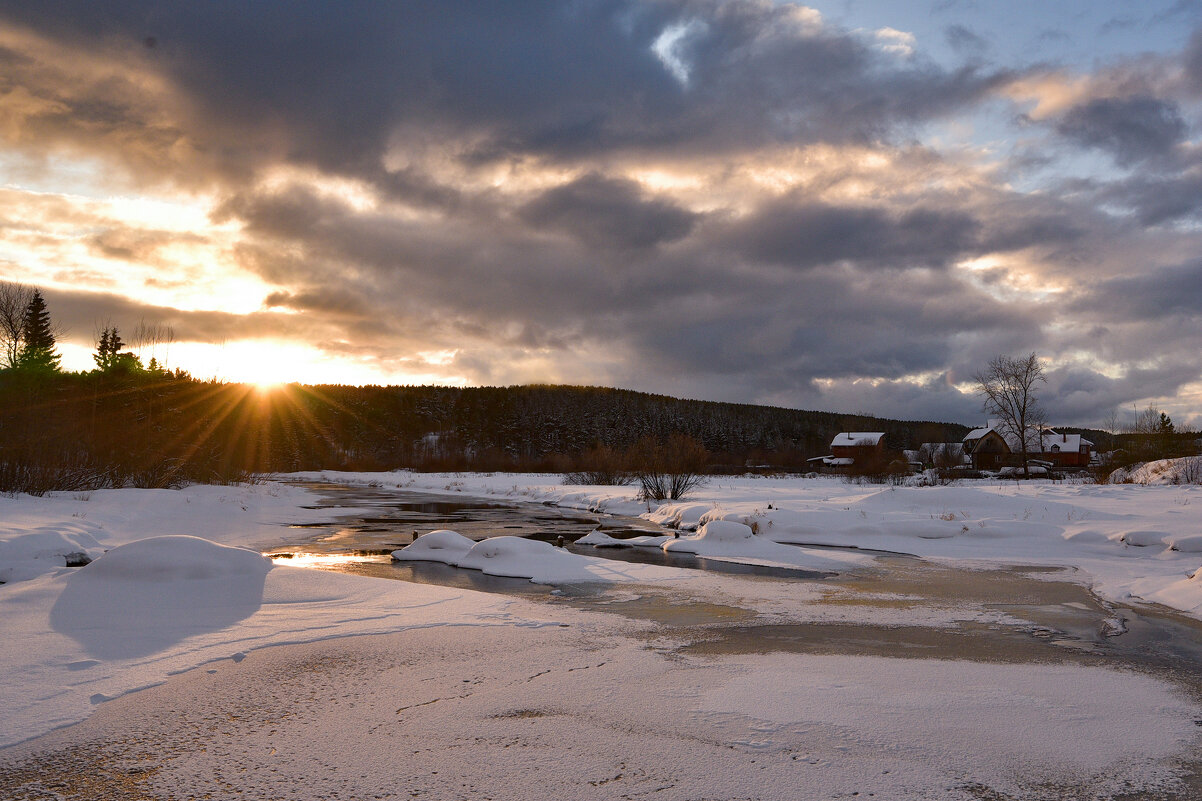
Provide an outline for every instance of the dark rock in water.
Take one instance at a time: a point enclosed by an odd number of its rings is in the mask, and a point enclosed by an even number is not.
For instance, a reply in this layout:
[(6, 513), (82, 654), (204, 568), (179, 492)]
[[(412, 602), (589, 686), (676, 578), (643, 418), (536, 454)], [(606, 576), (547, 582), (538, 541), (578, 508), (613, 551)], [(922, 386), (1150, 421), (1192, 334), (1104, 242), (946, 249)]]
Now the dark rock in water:
[(64, 553), (65, 567), (80, 567), (88, 565), (92, 560), (86, 553), (82, 552)]

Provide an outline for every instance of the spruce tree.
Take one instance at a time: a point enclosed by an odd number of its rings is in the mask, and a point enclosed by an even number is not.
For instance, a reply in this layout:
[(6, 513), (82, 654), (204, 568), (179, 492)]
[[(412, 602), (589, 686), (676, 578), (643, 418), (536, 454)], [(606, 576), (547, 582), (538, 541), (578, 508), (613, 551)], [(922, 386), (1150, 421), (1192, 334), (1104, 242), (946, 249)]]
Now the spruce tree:
[(103, 328), (98, 342), (97, 351), (93, 356), (98, 369), (102, 371), (110, 371), (121, 362), (121, 356), (133, 358), (133, 354), (121, 354), (121, 349), (126, 345), (120, 337), (117, 326)]
[(17, 364), (19, 368), (30, 370), (41, 370), (57, 372), (60, 368), (60, 356), (55, 351), (56, 342), (51, 326), (50, 317), (44, 300), (39, 290), (35, 290), (25, 311), (22, 336), (22, 345)]

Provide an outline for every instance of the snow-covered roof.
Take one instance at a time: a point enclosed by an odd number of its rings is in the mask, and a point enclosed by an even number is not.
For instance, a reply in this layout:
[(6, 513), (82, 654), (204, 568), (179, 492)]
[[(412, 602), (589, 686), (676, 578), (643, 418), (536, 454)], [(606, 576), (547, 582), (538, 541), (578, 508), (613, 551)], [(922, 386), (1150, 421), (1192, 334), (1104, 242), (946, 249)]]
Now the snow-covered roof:
[(845, 447), (861, 445), (877, 445), (885, 435), (883, 432), (843, 432), (836, 435), (831, 444), (831, 448), (838, 447)]
[(1091, 446), (1094, 444), (1078, 434), (1059, 434), (1055, 432), (1044, 432), (1042, 439), (1042, 451), (1047, 452), (1057, 451), (1072, 452), (1078, 452), (1083, 444)]
[(821, 461), (828, 466), (850, 466), (854, 463), (854, 459), (847, 457), (826, 457)]

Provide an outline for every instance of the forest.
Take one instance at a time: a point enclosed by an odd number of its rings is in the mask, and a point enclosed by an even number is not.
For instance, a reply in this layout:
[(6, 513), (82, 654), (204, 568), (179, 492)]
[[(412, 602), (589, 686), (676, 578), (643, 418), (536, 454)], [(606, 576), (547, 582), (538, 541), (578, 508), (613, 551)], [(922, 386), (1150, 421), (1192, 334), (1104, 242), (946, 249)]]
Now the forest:
[(709, 472), (741, 472), (752, 469), (804, 469), (807, 457), (825, 454), (832, 436), (842, 430), (885, 430), (896, 448), (913, 447), (924, 441), (958, 441), (967, 430), (965, 426), (690, 400), (601, 387), (541, 386), (458, 388), (431, 386), (309, 386), (294, 384), (265, 390), (251, 385), (197, 380), (179, 371), (116, 368), (79, 373), (0, 371), (0, 490), (15, 491), (131, 486), (171, 486), (190, 481), (235, 481), (254, 473), (319, 469), (501, 470), (565, 472), (588, 468), (587, 458), (598, 446), (625, 453), (644, 440), (664, 442), (675, 435), (685, 435), (705, 447)]

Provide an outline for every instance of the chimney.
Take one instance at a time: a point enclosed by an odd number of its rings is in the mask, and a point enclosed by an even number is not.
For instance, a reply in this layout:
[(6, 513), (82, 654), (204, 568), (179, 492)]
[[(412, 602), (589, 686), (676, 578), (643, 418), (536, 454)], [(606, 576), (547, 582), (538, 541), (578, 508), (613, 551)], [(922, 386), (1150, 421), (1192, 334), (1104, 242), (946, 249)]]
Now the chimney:
[(1067, 435), (1068, 434), (1064, 433), (1062, 435), (1062, 442), (1067, 442)]

